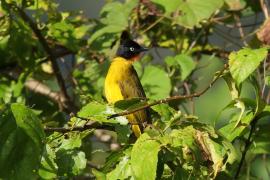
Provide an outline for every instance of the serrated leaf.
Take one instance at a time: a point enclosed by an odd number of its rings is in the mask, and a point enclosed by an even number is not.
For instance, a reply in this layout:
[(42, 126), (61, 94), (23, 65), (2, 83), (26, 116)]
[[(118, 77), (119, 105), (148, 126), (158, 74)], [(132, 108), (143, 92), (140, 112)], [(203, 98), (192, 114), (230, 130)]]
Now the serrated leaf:
[(263, 61), (266, 57), (267, 53), (267, 49), (266, 48), (254, 49), (245, 48), (237, 52), (232, 52), (229, 56), (229, 60), (230, 72), (232, 76), (237, 83), (238, 85), (244, 81), (259, 65), (261, 61)]
[(131, 164), (132, 170), (136, 179), (147, 180), (155, 180), (156, 176), (156, 172), (158, 159), (158, 153), (160, 150), (160, 144), (156, 140), (151, 138), (147, 133), (143, 133), (139, 138), (134, 145), (131, 152)]
[(142, 84), (146, 93), (147, 97), (151, 99), (159, 99), (163, 98), (168, 97), (171, 90), (171, 84), (170, 79), (167, 74), (163, 69), (156, 67), (152, 65), (149, 65), (145, 67), (143, 75), (141, 81)]

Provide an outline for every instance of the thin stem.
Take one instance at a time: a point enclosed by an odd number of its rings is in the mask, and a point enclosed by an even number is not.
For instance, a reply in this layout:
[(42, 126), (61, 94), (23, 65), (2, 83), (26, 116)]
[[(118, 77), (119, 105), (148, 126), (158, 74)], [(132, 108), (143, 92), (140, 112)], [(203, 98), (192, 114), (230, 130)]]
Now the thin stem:
[(252, 135), (256, 128), (256, 125), (258, 120), (255, 116), (255, 118), (251, 123), (251, 127), (248, 138), (245, 143), (245, 147), (242, 153), (242, 155), (237, 171), (235, 175), (235, 178), (233, 179), (238, 179), (239, 175), (241, 171), (241, 169), (244, 163), (247, 152), (248, 151), (251, 144), (252, 144), (252, 140), (251, 139)]
[(162, 20), (164, 19), (164, 16), (162, 16), (159, 18), (149, 26), (144, 30), (140, 33), (143, 34), (145, 33), (152, 28)]

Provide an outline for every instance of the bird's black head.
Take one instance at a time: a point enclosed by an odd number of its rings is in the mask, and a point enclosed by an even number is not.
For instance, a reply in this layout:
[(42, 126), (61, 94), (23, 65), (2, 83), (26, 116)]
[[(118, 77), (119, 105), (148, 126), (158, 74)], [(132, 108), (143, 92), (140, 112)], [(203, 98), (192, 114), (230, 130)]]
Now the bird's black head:
[(131, 59), (138, 56), (141, 52), (146, 51), (147, 49), (142, 47), (137, 43), (129, 38), (128, 32), (124, 31), (121, 36), (120, 45), (117, 51), (116, 55), (122, 57), (126, 59)]

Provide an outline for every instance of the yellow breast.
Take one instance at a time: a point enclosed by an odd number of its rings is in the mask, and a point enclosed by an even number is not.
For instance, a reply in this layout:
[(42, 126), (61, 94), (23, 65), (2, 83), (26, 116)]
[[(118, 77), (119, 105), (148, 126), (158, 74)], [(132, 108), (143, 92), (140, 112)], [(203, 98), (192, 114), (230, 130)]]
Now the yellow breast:
[(105, 80), (105, 86), (104, 88), (105, 92), (105, 96), (107, 100), (109, 103), (113, 103), (117, 101), (122, 100), (124, 99), (118, 82), (121, 82), (128, 76), (130, 68), (131, 68), (132, 64), (132, 62), (128, 61), (123, 58), (119, 57), (115, 57), (117, 58), (114, 58), (111, 64)]

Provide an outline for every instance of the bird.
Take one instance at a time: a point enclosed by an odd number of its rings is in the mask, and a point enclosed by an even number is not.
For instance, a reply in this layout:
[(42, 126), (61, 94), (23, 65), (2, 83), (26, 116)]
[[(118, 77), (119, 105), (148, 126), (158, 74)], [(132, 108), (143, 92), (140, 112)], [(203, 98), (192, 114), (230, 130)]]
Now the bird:
[[(137, 73), (133, 66), (133, 64), (135, 61), (140, 59), (140, 55), (144, 52), (148, 50), (148, 49), (141, 46), (136, 42), (131, 39), (127, 31), (123, 31), (120, 38), (120, 44), (118, 48), (115, 56), (111, 62), (110, 66), (105, 79), (104, 90), (105, 96), (108, 102), (113, 104), (120, 100), (135, 98), (141, 98), (146, 99), (146, 95)], [(139, 138), (142, 133), (144, 128), (144, 124), (150, 121), (150, 116), (149, 109), (144, 109), (131, 114), (126, 116), (126, 117), (131, 125), (131, 128), (136, 138)]]

